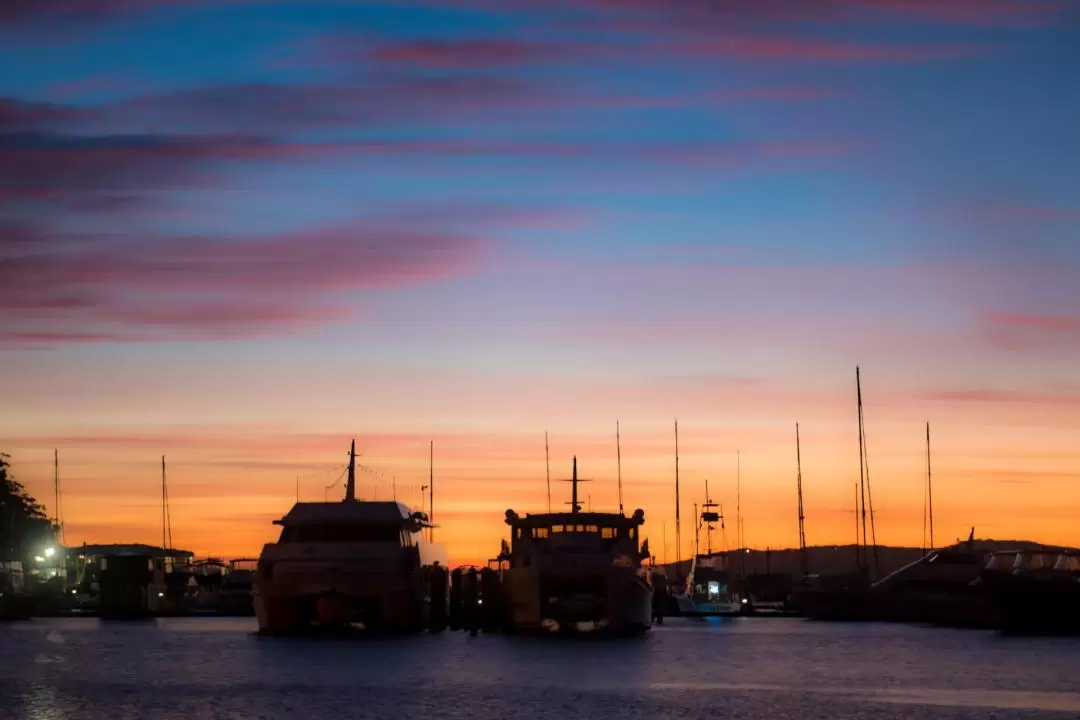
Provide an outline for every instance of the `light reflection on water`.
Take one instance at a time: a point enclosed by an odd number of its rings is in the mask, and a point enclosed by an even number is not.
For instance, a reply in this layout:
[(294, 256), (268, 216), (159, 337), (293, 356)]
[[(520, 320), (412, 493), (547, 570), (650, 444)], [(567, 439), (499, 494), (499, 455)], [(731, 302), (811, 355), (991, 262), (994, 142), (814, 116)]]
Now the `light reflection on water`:
[(1080, 717), (1080, 639), (1003, 638), (995, 634), (887, 625), (837, 625), (786, 619), (747, 619), (719, 622), (670, 620), (644, 638), (615, 641), (536, 639), (449, 633), (400, 639), (286, 640), (255, 637), (253, 620), (241, 618), (182, 618), (121, 624), (88, 619), (43, 620), (0, 626), (0, 713), (2, 717), (60, 720), (111, 718), (315, 718), (431, 716), (484, 720), (488, 718), (565, 718), (725, 717), (755, 719), (818, 717), (863, 720), (874, 718), (988, 718)]

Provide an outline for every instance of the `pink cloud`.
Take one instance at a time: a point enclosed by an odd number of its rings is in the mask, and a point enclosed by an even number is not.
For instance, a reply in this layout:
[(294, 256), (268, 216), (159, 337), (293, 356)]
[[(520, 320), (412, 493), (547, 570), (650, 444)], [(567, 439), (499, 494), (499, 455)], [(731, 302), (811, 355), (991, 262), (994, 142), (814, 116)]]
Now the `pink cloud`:
[(777, 37), (755, 36), (729, 37), (720, 36), (707, 39), (675, 43), (666, 48), (668, 52), (681, 53), (704, 57), (723, 57), (745, 59), (773, 59), (851, 62), (904, 62), (946, 59), (969, 56), (979, 52), (978, 48), (945, 46), (941, 47), (925, 46), (875, 45), (837, 41), (823, 41), (792, 37)]
[(563, 43), (542, 43), (500, 38), (478, 38), (462, 40), (444, 40), (438, 39), (416, 40), (384, 45), (371, 52), (370, 57), (378, 62), (444, 69), (481, 68), (501, 68), (538, 61), (576, 62), (599, 51), (598, 46), (574, 45)]
[(855, 8), (884, 11), (903, 16), (909, 16), (932, 22), (969, 25), (1003, 25), (1024, 27), (1046, 24), (1056, 16), (1075, 10), (1068, 0), (845, 0), (846, 4)]
[[(753, 0), (685, 0), (679, 3), (660, 3), (655, 0), (585, 0), (581, 3), (569, 3), (564, 0), (411, 0), (413, 5), (458, 8), (464, 7), (495, 12), (512, 12), (524, 10), (562, 10), (575, 7), (603, 13), (636, 13), (652, 17), (715, 22), (728, 25), (733, 22), (759, 22), (832, 18), (851, 13), (881, 12), (933, 23), (1027, 27), (1045, 24), (1060, 15), (1075, 11), (1076, 6), (1068, 0)], [(197, 0), (193, 3), (182, 0), (6, 0), (0, 8), (0, 23), (38, 17), (68, 23), (103, 19), (116, 14), (144, 11), (156, 7), (198, 4), (206, 6), (255, 4), (256, 0)]]
[(1026, 351), (1043, 352), (1056, 350), (1070, 352), (1080, 350), (1080, 315), (1050, 315), (1007, 313), (989, 313), (983, 319), (983, 335), (992, 346), (1013, 351)]
[(226, 338), (285, 333), (341, 319), (351, 313), (336, 295), (340, 292), (403, 286), (467, 272), (477, 261), (488, 243), (471, 235), (358, 224), (262, 238), (173, 238), (102, 242), (66, 247), (63, 238), (47, 247), (11, 258), (0, 267), (0, 334), (8, 344), (38, 345), (51, 341), (79, 341)]
[(1023, 405), (1039, 405), (1073, 407), (1080, 407), (1080, 393), (1065, 390), (1058, 392), (1003, 389), (975, 388), (971, 389), (933, 391), (920, 394), (918, 398), (931, 402), (994, 404)]

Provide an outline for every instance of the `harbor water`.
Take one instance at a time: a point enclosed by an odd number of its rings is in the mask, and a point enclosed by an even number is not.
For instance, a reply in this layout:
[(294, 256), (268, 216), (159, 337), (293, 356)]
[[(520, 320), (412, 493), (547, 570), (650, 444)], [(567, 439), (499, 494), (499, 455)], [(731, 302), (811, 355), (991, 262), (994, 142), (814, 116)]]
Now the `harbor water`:
[(578, 718), (737, 718), (746, 720), (912, 718), (1080, 718), (1080, 640), (1073, 638), (1014, 638), (990, 632), (946, 630), (898, 625), (815, 623), (796, 619), (670, 620), (644, 637), (624, 640), (531, 638), (447, 633), (406, 638), (284, 639), (257, 637), (252, 618), (181, 618), (117, 624), (79, 617), (0, 625), (0, 717), (31, 720), (301, 718), (437, 718), (559, 720)]

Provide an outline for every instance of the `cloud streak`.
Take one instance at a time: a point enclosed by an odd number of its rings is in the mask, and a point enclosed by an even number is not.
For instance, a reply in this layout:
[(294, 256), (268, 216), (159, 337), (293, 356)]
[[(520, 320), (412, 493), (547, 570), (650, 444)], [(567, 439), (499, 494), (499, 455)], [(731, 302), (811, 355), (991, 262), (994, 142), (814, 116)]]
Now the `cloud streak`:
[(315, 325), (351, 315), (351, 307), (338, 296), (342, 292), (403, 286), (466, 272), (477, 262), (488, 242), (472, 236), (358, 224), (257, 238), (191, 237), (130, 239), (70, 247), (62, 243), (5, 260), (0, 266), (0, 335), (8, 343), (39, 344), (51, 341), (231, 338), (286, 332), (289, 327)]

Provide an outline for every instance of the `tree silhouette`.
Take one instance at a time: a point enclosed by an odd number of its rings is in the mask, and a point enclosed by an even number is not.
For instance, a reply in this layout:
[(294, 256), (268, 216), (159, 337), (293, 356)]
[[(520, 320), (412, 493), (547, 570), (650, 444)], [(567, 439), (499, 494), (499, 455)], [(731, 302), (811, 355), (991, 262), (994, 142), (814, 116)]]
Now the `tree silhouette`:
[(34, 556), (40, 554), (43, 548), (55, 542), (55, 528), (47, 516), (44, 508), (10, 473), (9, 455), (0, 453), (0, 560), (28, 560)]

